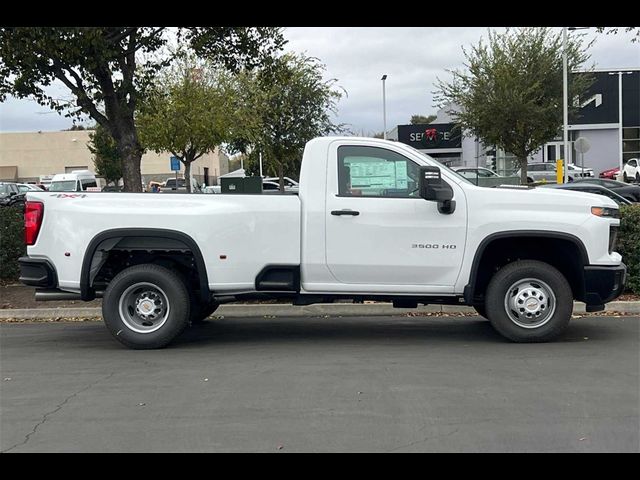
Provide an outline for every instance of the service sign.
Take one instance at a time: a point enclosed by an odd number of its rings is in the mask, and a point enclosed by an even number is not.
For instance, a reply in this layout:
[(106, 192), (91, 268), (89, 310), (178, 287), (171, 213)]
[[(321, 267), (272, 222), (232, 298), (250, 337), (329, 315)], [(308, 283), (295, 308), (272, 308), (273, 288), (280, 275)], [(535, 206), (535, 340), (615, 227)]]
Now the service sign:
[(443, 123), (435, 124), (408, 125), (398, 125), (398, 141), (409, 145), (420, 150), (461, 148), (461, 129), (452, 123)]

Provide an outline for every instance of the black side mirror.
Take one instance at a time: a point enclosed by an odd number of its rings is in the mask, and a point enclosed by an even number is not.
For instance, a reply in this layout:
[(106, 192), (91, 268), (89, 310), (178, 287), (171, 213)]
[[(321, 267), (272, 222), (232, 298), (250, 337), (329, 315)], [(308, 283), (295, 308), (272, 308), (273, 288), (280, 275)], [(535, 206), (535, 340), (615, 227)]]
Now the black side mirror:
[(453, 196), (453, 191), (449, 184), (442, 180), (441, 176), (441, 172), (439, 168), (434, 166), (424, 166), (420, 168), (419, 186), (420, 196), (426, 200), (438, 202), (438, 209), (440, 213), (449, 214), (455, 212), (455, 201), (452, 200)]
[(12, 197), (18, 194), (16, 193), (18, 192), (12, 191), (10, 193), (9, 191), (9, 196)]

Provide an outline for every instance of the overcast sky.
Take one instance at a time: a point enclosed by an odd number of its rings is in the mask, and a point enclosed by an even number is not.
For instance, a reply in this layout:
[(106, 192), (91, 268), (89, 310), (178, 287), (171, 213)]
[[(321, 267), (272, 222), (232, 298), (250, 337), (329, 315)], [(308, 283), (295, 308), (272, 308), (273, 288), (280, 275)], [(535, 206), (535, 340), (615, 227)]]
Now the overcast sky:
[[(487, 27), (438, 28), (434, 27), (292, 27), (285, 29), (285, 36), (289, 41), (285, 50), (300, 52), (319, 58), (326, 66), (326, 78), (335, 78), (348, 95), (340, 101), (337, 122), (348, 124), (354, 132), (368, 134), (382, 131), (382, 74), (388, 75), (386, 83), (387, 128), (408, 123), (412, 114), (435, 114), (432, 91), (437, 77), (448, 79), (447, 70), (462, 67), (463, 57), (462, 48), (477, 44), (480, 38), (487, 36)], [(0, 107), (0, 131), (43, 131), (60, 130), (71, 127), (71, 121), (31, 101), (8, 98)], [(632, 34), (604, 35), (589, 31), (586, 39), (597, 39), (591, 50), (591, 62), (598, 68), (640, 67), (640, 44), (631, 42)], [(59, 88), (59, 96), (64, 97), (68, 95), (64, 88)]]

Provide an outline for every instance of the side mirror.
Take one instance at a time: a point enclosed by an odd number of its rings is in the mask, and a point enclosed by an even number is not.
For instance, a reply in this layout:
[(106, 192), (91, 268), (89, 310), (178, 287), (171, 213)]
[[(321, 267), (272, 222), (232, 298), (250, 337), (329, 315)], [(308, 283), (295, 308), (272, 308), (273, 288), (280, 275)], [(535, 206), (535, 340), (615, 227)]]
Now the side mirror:
[(9, 196), (12, 197), (18, 194), (14, 191), (10, 191), (12, 192), (9, 192)]
[(424, 166), (420, 168), (419, 186), (420, 196), (426, 200), (431, 201), (436, 201), (438, 204), (439, 213), (448, 214), (455, 212), (455, 201), (453, 201), (453, 191), (449, 184), (442, 180), (441, 176), (441, 172), (439, 168), (434, 166)]

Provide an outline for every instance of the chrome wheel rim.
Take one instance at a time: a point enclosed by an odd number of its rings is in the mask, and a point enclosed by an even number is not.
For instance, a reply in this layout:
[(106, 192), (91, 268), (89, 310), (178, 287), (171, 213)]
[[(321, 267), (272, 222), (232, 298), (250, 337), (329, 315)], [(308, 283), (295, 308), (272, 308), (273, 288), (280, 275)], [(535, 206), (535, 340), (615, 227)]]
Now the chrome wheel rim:
[(556, 306), (556, 298), (552, 289), (544, 282), (538, 279), (532, 278), (526, 278), (513, 283), (506, 293), (504, 301), (505, 310), (511, 321), (522, 328), (533, 329), (538, 328), (546, 324), (553, 316)]
[(169, 300), (163, 290), (156, 285), (146, 282), (141, 282), (130, 286), (124, 291), (120, 297), (119, 306), (119, 311), (121, 319), (128, 328), (136, 333), (147, 334), (154, 332), (161, 328), (167, 320), (170, 310)]

